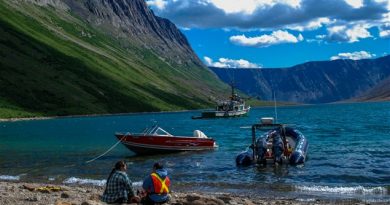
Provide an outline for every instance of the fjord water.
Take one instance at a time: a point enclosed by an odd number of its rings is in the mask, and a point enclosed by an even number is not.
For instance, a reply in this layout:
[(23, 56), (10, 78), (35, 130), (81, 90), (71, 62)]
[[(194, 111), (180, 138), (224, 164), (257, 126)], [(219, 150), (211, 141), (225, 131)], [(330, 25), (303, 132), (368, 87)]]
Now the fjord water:
[[(70, 118), (61, 118), (45, 120), (7, 122), (0, 122), (0, 180), (11, 180), (60, 183), (89, 183), (102, 185), (115, 162), (124, 158), (129, 164), (128, 171), (131, 179), (138, 185), (150, 170), (153, 163), (157, 161), (164, 162), (170, 173), (173, 184), (173, 190), (227, 192), (270, 197), (287, 197), (308, 200), (312, 198), (356, 198), (368, 201), (390, 201), (390, 103), (381, 103), (333, 104), (286, 107), (278, 107), (278, 122), (292, 124), (307, 137), (309, 144), (308, 161), (302, 166), (292, 166), (284, 165), (276, 167), (272, 166), (260, 168), (254, 166), (245, 168), (236, 167), (234, 159), (237, 154), (250, 144), (251, 130), (247, 128), (258, 121), (260, 117), (274, 116), (274, 108), (262, 108), (252, 109), (249, 117), (227, 119), (192, 120), (191, 116), (200, 114), (199, 111), (168, 113), (137, 114), (110, 116)], [(157, 124), (174, 135), (192, 135), (193, 130), (198, 129), (216, 140), (220, 148), (214, 151), (161, 155), (144, 157), (136, 156), (120, 144), (104, 156), (90, 163), (85, 162), (101, 154), (117, 142), (113, 133), (120, 131), (138, 132), (153, 124)]]

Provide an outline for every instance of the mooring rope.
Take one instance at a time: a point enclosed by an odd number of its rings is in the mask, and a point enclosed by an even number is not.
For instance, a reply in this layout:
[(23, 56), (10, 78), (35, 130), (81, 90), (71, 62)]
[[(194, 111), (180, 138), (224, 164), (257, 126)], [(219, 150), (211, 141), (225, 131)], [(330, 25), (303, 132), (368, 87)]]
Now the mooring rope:
[(89, 163), (94, 161), (105, 155), (113, 149), (120, 143), (121, 143), (123, 139), (127, 134), (123, 135), (125, 136), (121, 136), (123, 137), (116, 143), (105, 152), (102, 154), (92, 159), (85, 162), (85, 163)]

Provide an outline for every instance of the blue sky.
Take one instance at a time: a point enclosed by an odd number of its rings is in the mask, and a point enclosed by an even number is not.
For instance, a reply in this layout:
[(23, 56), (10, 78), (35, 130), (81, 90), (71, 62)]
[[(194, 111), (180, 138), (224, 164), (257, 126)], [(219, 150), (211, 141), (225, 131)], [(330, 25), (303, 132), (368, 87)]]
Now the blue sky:
[(354, 59), (375, 58), (390, 54), (390, 0), (384, 0), (150, 0), (146, 1), (157, 15), (169, 19), (177, 25), (187, 37), (193, 49), (207, 66), (211, 66), (232, 68), (237, 67), (288, 67), (310, 61), (317, 61), (341, 59)]

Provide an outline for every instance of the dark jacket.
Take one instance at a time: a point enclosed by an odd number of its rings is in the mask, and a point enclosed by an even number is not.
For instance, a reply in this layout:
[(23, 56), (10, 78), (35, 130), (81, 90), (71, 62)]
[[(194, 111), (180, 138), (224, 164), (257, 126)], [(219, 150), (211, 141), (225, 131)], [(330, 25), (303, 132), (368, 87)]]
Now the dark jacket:
[(125, 172), (119, 171), (115, 171), (107, 183), (106, 189), (103, 194), (102, 199), (102, 201), (109, 203), (112, 203), (119, 199), (122, 199), (127, 200), (129, 196), (130, 197), (134, 196), (134, 189), (133, 189), (131, 180), (130, 180)]

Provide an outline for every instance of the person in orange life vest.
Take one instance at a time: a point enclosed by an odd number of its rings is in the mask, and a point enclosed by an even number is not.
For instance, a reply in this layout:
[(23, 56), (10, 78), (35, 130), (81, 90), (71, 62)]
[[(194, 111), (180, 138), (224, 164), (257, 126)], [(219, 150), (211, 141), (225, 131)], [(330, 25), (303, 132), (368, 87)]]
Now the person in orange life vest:
[(151, 174), (145, 178), (145, 179), (142, 186), (146, 193), (146, 196), (142, 199), (141, 203), (144, 204), (153, 204), (157, 203), (159, 204), (167, 202), (170, 198), (169, 194), (170, 190), (170, 179), (169, 179), (167, 170), (165, 169), (164, 168), (162, 164), (158, 162), (153, 165), (153, 170)]

